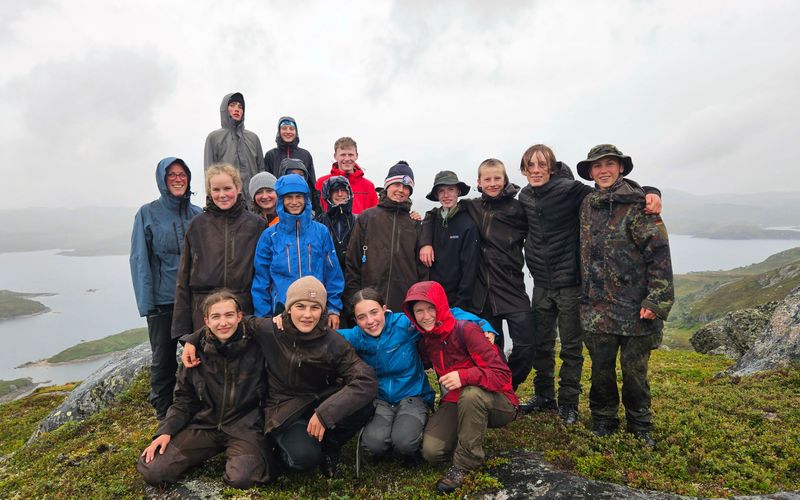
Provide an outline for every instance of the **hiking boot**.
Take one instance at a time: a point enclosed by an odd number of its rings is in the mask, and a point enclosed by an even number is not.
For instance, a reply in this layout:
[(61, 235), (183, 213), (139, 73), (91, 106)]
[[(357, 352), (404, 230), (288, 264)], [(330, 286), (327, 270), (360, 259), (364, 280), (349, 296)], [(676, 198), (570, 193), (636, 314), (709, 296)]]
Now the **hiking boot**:
[(656, 441), (651, 435), (649, 431), (632, 431), (633, 436), (637, 439), (641, 441), (644, 445), (652, 449), (656, 447)]
[(464, 479), (466, 472), (462, 469), (455, 466), (451, 466), (442, 478), (437, 482), (436, 487), (437, 491), (441, 493), (451, 493), (463, 485)]
[(333, 479), (337, 476), (338, 466), (340, 460), (340, 456), (338, 452), (334, 453), (324, 454), (322, 462), (321, 461), (319, 465), (320, 471), (326, 478)]
[(578, 410), (577, 405), (573, 404), (564, 404), (558, 406), (558, 414), (565, 426), (569, 426), (573, 425), (577, 422), (578, 416)]
[(522, 413), (526, 413), (548, 411), (558, 411), (558, 405), (555, 399), (537, 395), (536, 395), (524, 403), (520, 404), (519, 408)]
[(610, 435), (615, 433), (618, 429), (618, 423), (602, 420), (604, 421), (594, 421), (592, 424), (592, 433), (598, 437), (602, 437)]

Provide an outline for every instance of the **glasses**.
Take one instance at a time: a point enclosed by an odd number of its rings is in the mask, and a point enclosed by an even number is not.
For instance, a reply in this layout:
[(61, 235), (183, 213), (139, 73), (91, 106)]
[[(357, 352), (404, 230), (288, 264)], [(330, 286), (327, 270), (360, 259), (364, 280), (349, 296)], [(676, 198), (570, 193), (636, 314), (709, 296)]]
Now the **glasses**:
[(176, 173), (174, 172), (172, 173), (168, 173), (167, 176), (168, 179), (185, 179), (187, 178), (187, 174), (183, 172)]

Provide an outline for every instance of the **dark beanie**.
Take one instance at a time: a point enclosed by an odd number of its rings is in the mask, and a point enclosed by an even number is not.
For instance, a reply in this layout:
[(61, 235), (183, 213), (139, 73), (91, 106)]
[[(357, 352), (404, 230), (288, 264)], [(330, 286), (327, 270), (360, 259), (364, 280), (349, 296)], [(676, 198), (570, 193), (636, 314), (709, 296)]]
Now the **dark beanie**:
[(396, 183), (401, 183), (409, 187), (411, 192), (413, 193), (414, 181), (414, 175), (411, 168), (407, 162), (401, 160), (389, 169), (387, 176), (384, 183), (384, 188), (386, 188), (390, 185)]

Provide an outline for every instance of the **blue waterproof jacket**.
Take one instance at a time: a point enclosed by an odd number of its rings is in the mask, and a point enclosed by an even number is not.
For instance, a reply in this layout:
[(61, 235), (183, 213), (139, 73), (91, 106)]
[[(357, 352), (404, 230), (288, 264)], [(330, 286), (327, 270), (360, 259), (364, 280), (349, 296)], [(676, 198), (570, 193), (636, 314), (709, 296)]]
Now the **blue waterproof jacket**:
[[(132, 280), (138, 309), (141, 316), (156, 312), (156, 306), (174, 304), (177, 272), (185, 234), (191, 219), (202, 211), (201, 208), (190, 203), (190, 190), (191, 172), (183, 160), (175, 157), (166, 157), (158, 163), (155, 174), (157, 186), (161, 194), (160, 198), (142, 206), (136, 214), (131, 238), (130, 265)], [(181, 197), (172, 196), (167, 187), (166, 175), (168, 167), (177, 162), (182, 165), (187, 175), (187, 189), (185, 195)]]
[[(354, 348), (356, 352), (364, 361), (375, 369), (379, 385), (378, 398), (391, 404), (396, 404), (406, 397), (422, 397), (428, 405), (433, 406), (435, 394), (430, 385), (416, 346), (420, 334), (405, 314), (388, 311), (385, 314), (385, 327), (378, 337), (371, 336), (359, 327), (337, 330)], [(459, 308), (451, 308), (452, 313), (457, 320), (475, 321), (484, 331), (496, 333), (489, 322)]]
[[(283, 311), (287, 289), (293, 282), (302, 277), (312, 275), (322, 282), (327, 292), (327, 309), (329, 313), (339, 314), (342, 308), (341, 296), (344, 286), (344, 280), (330, 233), (324, 225), (313, 221), (309, 190), (308, 185), (302, 177), (296, 174), (288, 174), (278, 179), (275, 188), (278, 198), (276, 207), (279, 222), (263, 231), (257, 244), (254, 263), (255, 271), (251, 291), (256, 316), (272, 316)], [(285, 211), (282, 198), (289, 193), (302, 193), (305, 197), (305, 207), (299, 215), (292, 215)]]

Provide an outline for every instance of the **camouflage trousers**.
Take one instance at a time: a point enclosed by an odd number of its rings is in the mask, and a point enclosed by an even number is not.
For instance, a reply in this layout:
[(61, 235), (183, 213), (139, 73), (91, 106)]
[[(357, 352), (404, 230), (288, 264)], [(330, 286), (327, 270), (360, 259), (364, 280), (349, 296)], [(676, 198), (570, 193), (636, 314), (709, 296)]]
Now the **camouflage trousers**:
[(652, 430), (651, 394), (647, 375), (650, 352), (661, 344), (662, 337), (661, 333), (643, 336), (630, 336), (602, 334), (587, 332), (585, 340), (591, 359), (591, 385), (589, 399), (592, 418), (595, 423), (603, 421), (616, 427), (619, 423), (618, 410), (620, 398), (617, 386), (616, 361), (618, 351), (622, 374), (622, 401), (625, 408), (627, 428), (631, 432)]

